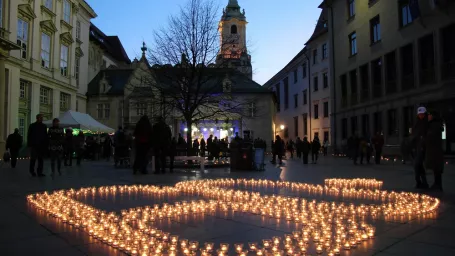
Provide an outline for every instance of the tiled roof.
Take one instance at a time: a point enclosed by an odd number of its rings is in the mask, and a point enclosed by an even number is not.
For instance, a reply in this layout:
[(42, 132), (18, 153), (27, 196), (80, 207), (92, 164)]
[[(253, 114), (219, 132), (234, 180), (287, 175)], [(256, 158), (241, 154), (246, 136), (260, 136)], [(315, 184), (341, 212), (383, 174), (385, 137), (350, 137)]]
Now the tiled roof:
[(327, 20), (325, 16), (326, 12), (326, 11), (324, 8), (321, 12), (320, 16), (316, 25), (313, 33), (309, 40), (304, 44), (306, 45), (308, 44), (320, 36), (328, 32)]
[(100, 89), (100, 81), (105, 77), (108, 82), (108, 85), (112, 87), (109, 90), (106, 94), (109, 95), (123, 95), (125, 85), (128, 81), (134, 70), (135, 69), (119, 69), (113, 68), (115, 69), (109, 69), (101, 70), (92, 80), (88, 85), (88, 89), (87, 96), (99, 95)]
[(126, 63), (126, 64), (130, 64), (131, 62), (118, 36), (108, 36), (104, 34), (101, 30), (92, 23), (91, 22), (90, 29), (90, 39), (94, 41), (97, 41), (112, 57), (118, 61)]

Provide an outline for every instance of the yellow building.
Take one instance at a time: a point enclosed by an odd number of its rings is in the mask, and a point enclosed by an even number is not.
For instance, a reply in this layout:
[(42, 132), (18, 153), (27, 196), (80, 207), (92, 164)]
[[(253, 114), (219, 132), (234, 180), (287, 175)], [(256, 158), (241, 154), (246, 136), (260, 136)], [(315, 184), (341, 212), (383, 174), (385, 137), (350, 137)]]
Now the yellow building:
[(17, 127), (25, 139), (28, 125), (35, 121), (36, 114), (42, 113), (45, 119), (53, 118), (68, 110), (76, 110), (80, 105), (85, 107), (85, 96), (88, 80), (87, 74), (88, 64), (89, 34), (90, 20), (97, 16), (91, 7), (83, 0), (0, 0), (0, 107), (0, 154), (4, 149), (4, 139)]

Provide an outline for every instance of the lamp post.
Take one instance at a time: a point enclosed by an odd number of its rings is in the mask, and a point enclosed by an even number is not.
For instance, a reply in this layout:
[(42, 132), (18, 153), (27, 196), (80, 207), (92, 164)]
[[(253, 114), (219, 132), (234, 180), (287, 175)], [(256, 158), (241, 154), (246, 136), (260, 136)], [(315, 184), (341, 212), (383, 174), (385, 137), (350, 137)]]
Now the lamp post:
[(277, 132), (278, 132), (284, 131), (285, 127), (284, 125), (280, 125), (280, 130), (278, 131), (277, 130), (275, 125), (275, 138), (277, 134)]

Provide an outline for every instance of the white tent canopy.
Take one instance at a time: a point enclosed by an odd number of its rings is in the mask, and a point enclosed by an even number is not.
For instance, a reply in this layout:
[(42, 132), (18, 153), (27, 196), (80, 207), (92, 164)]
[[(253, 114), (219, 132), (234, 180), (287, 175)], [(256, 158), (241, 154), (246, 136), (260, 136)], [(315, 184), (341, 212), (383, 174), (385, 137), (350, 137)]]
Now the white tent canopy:
[[(72, 111), (70, 110), (60, 115), (59, 119), (60, 121), (60, 127), (65, 128), (71, 127), (72, 128), (77, 128), (83, 130), (89, 130), (93, 132), (107, 133), (111, 133), (115, 132), (115, 130), (97, 121), (88, 114)], [(52, 125), (52, 120), (42, 122), (49, 127), (53, 126)]]

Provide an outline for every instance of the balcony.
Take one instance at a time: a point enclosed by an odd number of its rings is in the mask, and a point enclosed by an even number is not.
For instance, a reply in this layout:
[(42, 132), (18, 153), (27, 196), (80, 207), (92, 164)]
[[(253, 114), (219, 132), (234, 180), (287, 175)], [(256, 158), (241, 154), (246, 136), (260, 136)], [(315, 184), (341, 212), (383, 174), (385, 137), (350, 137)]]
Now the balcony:
[(414, 73), (413, 73), (405, 75), (403, 73), (402, 82), (402, 91), (407, 91), (415, 88), (415, 82)]
[(350, 102), (350, 106), (354, 106), (358, 104), (358, 100), (357, 93), (352, 93), (351, 95)]
[(389, 95), (397, 92), (397, 80), (390, 80), (386, 82), (386, 94)]
[(434, 84), (436, 81), (436, 75), (434, 67), (429, 68), (424, 70), (421, 70), (419, 76), (420, 74), (420, 84), (421, 86), (425, 85)]
[(442, 68), (442, 76), (444, 80), (455, 79), (455, 60), (453, 60), (443, 63)]

